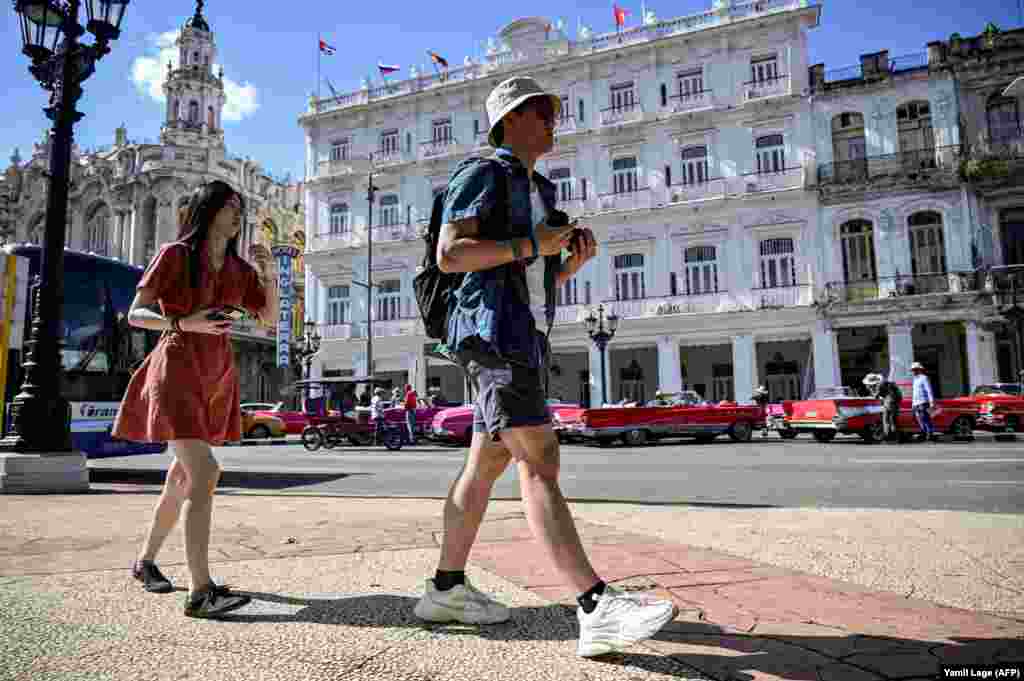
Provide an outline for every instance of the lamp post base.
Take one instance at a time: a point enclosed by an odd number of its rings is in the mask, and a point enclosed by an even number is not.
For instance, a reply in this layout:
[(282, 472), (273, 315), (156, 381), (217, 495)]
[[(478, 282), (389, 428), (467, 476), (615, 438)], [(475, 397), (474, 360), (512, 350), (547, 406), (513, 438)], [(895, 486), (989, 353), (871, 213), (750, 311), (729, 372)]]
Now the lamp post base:
[(86, 463), (86, 456), (80, 452), (59, 452), (55, 453), (0, 453), (0, 494), (56, 494), (83, 493), (89, 491), (89, 473)]

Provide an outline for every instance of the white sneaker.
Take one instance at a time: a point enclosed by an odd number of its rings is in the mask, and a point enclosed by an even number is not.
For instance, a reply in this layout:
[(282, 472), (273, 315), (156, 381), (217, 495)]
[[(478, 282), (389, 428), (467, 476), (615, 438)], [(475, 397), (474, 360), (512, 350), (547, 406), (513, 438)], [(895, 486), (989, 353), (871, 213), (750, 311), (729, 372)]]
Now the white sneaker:
[(627, 593), (606, 585), (604, 593), (598, 596), (596, 609), (588, 615), (581, 607), (577, 611), (580, 627), (580, 635), (577, 650), (579, 657), (593, 657), (622, 650), (640, 641), (650, 638), (678, 614), (678, 609), (672, 601), (654, 598), (648, 595)]
[(433, 579), (427, 579), (425, 593), (414, 608), (414, 614), (420, 619), (432, 622), (451, 622), (455, 621), (467, 624), (494, 624), (503, 622), (509, 619), (510, 613), (506, 606), (492, 599), (472, 586), (468, 578), (463, 585), (457, 585), (448, 591), (440, 591), (436, 587)]

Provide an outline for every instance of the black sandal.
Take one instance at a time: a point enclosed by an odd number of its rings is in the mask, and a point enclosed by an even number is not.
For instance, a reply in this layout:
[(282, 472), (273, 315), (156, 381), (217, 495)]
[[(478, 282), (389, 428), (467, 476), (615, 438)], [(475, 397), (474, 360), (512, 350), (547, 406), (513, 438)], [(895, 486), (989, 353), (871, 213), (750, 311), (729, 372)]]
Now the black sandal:
[(221, 586), (211, 582), (204, 591), (186, 597), (184, 614), (189, 617), (213, 619), (240, 608), (251, 602), (251, 597), (232, 593), (227, 586)]
[(174, 590), (173, 586), (169, 579), (163, 575), (155, 563), (148, 561), (134, 561), (132, 571), (133, 578), (143, 583), (144, 590), (151, 593), (169, 593)]

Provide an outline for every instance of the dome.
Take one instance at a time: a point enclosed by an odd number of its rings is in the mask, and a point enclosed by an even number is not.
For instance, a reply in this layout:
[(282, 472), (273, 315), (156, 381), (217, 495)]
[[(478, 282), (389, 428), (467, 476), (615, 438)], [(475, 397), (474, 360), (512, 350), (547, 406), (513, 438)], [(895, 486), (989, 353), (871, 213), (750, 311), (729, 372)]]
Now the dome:
[(210, 32), (211, 30), (205, 18), (202, 14), (202, 9), (204, 4), (204, 0), (197, 0), (196, 10), (194, 15), (185, 21), (184, 28), (190, 28)]

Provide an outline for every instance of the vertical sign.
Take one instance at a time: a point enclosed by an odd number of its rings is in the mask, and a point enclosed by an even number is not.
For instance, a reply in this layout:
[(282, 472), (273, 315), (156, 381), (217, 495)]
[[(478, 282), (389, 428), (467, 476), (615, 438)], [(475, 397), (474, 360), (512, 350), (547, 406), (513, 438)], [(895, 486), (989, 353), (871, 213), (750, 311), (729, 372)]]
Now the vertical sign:
[(277, 327), (277, 367), (287, 369), (290, 365), (290, 350), (292, 330), (292, 295), (293, 291), (292, 272), (292, 261), (298, 254), (298, 249), (292, 246), (281, 245), (273, 247), (272, 252), (277, 261), (278, 277), (279, 315)]

